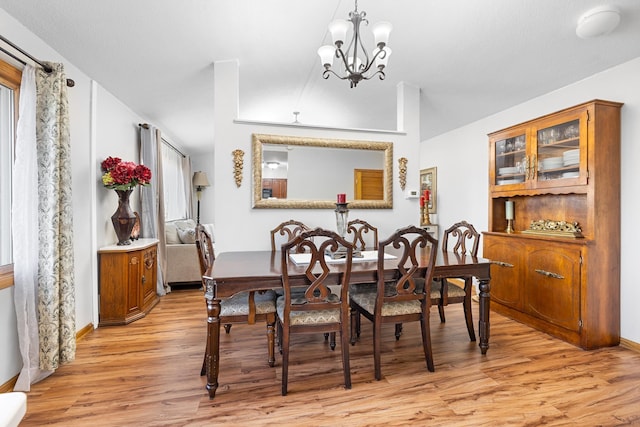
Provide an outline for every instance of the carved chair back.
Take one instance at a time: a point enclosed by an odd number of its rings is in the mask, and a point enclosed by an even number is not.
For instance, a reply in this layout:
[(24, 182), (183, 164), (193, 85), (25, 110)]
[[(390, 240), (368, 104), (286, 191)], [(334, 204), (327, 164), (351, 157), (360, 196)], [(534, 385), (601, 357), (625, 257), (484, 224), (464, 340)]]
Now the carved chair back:
[(202, 225), (198, 224), (196, 228), (196, 237), (195, 241), (199, 259), (201, 275), (205, 275), (206, 272), (212, 268), (215, 260), (215, 256), (212, 237), (207, 233)]
[[(444, 232), (442, 250), (446, 252), (450, 250), (461, 255), (468, 254), (472, 256), (477, 256), (480, 238), (480, 234), (478, 233), (473, 225), (465, 221), (461, 221), (454, 224)], [(466, 245), (470, 245), (468, 249)], [(451, 244), (453, 246), (449, 249)]]
[[(378, 245), (378, 229), (362, 219), (355, 219), (348, 222), (346, 234), (348, 238), (352, 237), (349, 235), (353, 234), (353, 238), (351, 241), (353, 242), (355, 250), (365, 251), (366, 249), (373, 250), (377, 249)], [(372, 244), (367, 245), (367, 241)]]
[(303, 232), (311, 230), (310, 228), (301, 222), (291, 219), (280, 224), (270, 231), (271, 239), (271, 250), (274, 252), (280, 249), (280, 244), (288, 242), (295, 238)]

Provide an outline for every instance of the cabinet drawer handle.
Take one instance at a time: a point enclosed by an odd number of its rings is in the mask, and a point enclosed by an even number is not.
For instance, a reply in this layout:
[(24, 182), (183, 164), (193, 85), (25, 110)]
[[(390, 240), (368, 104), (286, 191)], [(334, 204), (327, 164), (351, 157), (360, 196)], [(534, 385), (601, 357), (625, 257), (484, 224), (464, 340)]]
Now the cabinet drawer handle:
[(564, 276), (561, 275), (556, 273), (549, 272), (544, 270), (536, 269), (535, 272), (544, 275), (548, 277), (559, 279), (564, 279)]
[(515, 266), (512, 264), (500, 261), (491, 261), (491, 263), (498, 265), (502, 267), (508, 267), (512, 268)]

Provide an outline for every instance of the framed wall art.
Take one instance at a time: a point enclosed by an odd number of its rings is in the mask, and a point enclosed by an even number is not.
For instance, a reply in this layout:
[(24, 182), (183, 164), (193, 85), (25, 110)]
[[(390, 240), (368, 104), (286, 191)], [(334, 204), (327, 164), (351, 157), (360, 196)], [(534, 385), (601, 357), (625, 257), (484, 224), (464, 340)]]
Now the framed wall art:
[(432, 167), (430, 168), (420, 170), (420, 194), (423, 195), (425, 194), (425, 190), (428, 190), (428, 200), (424, 200), (429, 209), (429, 213), (432, 214), (437, 213), (437, 167)]

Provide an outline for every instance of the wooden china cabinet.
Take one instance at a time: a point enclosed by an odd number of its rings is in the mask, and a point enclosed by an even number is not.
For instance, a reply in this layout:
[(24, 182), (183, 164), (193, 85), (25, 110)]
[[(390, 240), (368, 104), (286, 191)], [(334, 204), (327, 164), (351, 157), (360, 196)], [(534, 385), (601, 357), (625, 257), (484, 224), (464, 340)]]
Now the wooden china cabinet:
[[(483, 256), (492, 260), (491, 275), (491, 308), (510, 317), (585, 349), (591, 349), (619, 344), (620, 312), (620, 117), (621, 103), (595, 100), (489, 134), (490, 157), (489, 226), (484, 235)], [(512, 211), (512, 232), (507, 232), (507, 210)], [(506, 208), (506, 201), (513, 202), (512, 208)]]
[(99, 278), (100, 282), (99, 295), (99, 326), (128, 324), (143, 317), (158, 303), (159, 299), (156, 291), (157, 271), (157, 239), (139, 239), (128, 245), (121, 246), (115, 245), (107, 246), (99, 250)]

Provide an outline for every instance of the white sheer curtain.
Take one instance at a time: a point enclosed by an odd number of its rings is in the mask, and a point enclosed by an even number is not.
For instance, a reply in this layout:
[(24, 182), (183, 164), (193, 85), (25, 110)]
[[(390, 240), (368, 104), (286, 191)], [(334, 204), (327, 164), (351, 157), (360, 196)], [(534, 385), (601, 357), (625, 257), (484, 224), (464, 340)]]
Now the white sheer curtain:
[(34, 226), (38, 221), (36, 127), (36, 102), (35, 69), (27, 64), (22, 74), (19, 105), (19, 118), (17, 126), (14, 171), (20, 171), (20, 179), (13, 179), (13, 195), (21, 194), (25, 197), (14, 197), (12, 204), (12, 220), (14, 260), (15, 303), (20, 350), (23, 360), (23, 366), (14, 390), (21, 391), (29, 391), (31, 384), (47, 377), (54, 371), (39, 371), (39, 342), (36, 309), (38, 262), (38, 227)]
[(163, 188), (165, 215), (165, 220), (168, 221), (192, 217), (191, 200), (191, 185), (190, 174), (191, 172), (190, 159), (164, 140), (161, 145), (163, 173)]
[(158, 258), (157, 291), (158, 295), (165, 295), (167, 291), (164, 285), (164, 277), (166, 277), (166, 244), (164, 228), (165, 217), (163, 195), (163, 181), (160, 131), (151, 125), (142, 125), (140, 131), (141, 145), (140, 149), (141, 157), (141, 162), (152, 171), (151, 185), (141, 187), (142, 200), (141, 237), (158, 239)]

